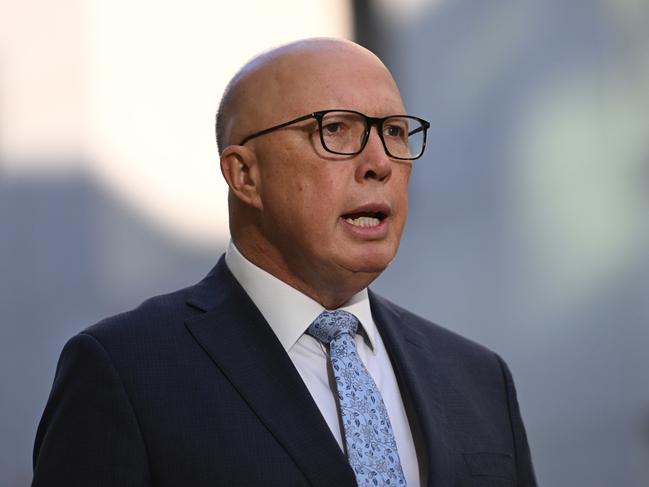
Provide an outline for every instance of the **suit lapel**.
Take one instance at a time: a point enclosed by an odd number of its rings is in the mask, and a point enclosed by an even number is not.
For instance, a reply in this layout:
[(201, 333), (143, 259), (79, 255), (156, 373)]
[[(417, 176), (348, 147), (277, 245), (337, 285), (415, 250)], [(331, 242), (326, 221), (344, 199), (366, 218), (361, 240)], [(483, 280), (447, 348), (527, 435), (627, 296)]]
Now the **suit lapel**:
[(196, 292), (188, 304), (205, 312), (187, 320), (186, 327), (217, 366), (228, 378), (252, 410), (285, 449), (313, 485), (355, 485), (354, 474), (301, 378), (284, 349), (259, 311), (229, 271), (222, 258), (206, 279), (195, 288)]
[(449, 466), (448, 450), (453, 447), (447, 443), (452, 440), (445, 433), (446, 423), (438, 379), (442, 364), (438, 364), (433, 353), (424, 347), (428, 339), (395, 307), (370, 291), (369, 295), (372, 314), (390, 357), (404, 402), (417, 452), (421, 475), (422, 485), (443, 485), (448, 478)]

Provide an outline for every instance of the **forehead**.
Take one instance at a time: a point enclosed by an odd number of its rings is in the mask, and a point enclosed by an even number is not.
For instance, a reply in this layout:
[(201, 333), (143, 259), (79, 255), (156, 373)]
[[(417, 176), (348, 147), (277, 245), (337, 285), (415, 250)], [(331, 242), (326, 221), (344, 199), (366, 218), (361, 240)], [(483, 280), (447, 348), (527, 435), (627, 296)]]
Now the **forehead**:
[(259, 97), (252, 109), (267, 123), (277, 122), (287, 117), (296, 117), (309, 112), (325, 109), (340, 108), (357, 110), (372, 116), (400, 113), (404, 111), (399, 91), (390, 73), (380, 60), (370, 52), (356, 45), (339, 43), (320, 45), (312, 45), (282, 53), (264, 63), (249, 79), (250, 85), (247, 91), (256, 93)]

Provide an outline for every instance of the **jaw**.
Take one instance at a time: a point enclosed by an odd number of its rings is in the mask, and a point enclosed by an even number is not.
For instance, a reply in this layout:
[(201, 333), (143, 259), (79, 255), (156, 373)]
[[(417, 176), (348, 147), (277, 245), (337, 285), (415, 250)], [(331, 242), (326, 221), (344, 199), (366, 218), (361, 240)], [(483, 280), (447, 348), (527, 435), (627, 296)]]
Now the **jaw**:
[(375, 211), (352, 214), (344, 214), (338, 219), (336, 231), (338, 235), (338, 248), (333, 250), (339, 255), (341, 263), (345, 269), (351, 272), (365, 272), (375, 274), (382, 272), (394, 258), (398, 248), (401, 232), (403, 225), (401, 221), (388, 211)]
[(317, 301), (328, 309), (334, 309), (345, 303), (354, 295), (369, 286), (385, 269), (395, 256), (397, 247), (384, 240), (374, 241), (360, 241), (347, 239), (335, 240), (330, 248), (330, 252), (323, 253), (318, 256), (310, 255), (293, 255), (290, 261), (284, 260), (285, 267), (282, 271), (283, 277), (277, 276), (288, 284)]
[(334, 251), (329, 255), (327, 260), (320, 261), (321, 266), (314, 268), (310, 277), (319, 284), (313, 287), (313, 293), (317, 296), (316, 300), (329, 309), (333, 309), (345, 303), (355, 294), (368, 287), (386, 268), (395, 256), (398, 244), (388, 237), (381, 239), (359, 239), (356, 234), (351, 238), (345, 234), (346, 238), (337, 241)]
[(240, 251), (252, 262), (292, 287), (307, 295), (329, 309), (333, 309), (341, 305), (358, 292), (365, 288), (382, 273), (395, 256), (397, 249), (402, 226), (401, 221), (393, 215), (380, 219), (379, 224), (357, 218), (371, 218), (367, 216), (357, 216), (355, 223), (349, 223), (342, 214), (328, 229), (300, 235), (295, 233), (267, 235), (249, 228), (254, 235), (247, 235), (244, 242), (235, 242)]
[(347, 254), (341, 257), (338, 264), (343, 271), (350, 274), (361, 276), (366, 274), (368, 280), (367, 285), (386, 269), (396, 254), (396, 250), (384, 243), (366, 243), (359, 245), (357, 244), (352, 247)]

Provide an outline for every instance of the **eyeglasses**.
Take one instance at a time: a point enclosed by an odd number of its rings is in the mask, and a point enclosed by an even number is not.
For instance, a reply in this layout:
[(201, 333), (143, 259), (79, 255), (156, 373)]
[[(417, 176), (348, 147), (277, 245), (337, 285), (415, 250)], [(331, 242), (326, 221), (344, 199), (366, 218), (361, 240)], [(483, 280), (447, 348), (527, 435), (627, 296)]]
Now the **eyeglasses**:
[(244, 138), (239, 145), (242, 145), (252, 139), (299, 122), (313, 118), (317, 119), (320, 139), (323, 148), (328, 152), (340, 155), (355, 155), (362, 152), (368, 141), (371, 128), (374, 124), (387, 155), (392, 158), (404, 160), (414, 160), (420, 158), (425, 148), (427, 131), (430, 126), (429, 122), (417, 117), (405, 115), (392, 115), (380, 118), (370, 117), (355, 111), (334, 109), (314, 112), (251, 134)]

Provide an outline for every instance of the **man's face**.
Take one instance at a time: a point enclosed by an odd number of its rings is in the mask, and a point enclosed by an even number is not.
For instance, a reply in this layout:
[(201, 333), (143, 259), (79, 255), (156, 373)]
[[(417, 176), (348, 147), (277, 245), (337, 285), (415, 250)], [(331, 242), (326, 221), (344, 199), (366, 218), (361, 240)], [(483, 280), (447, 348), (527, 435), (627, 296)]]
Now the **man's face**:
[[(312, 119), (254, 139), (254, 148), (259, 166), (262, 233), (266, 239), (281, 255), (290, 278), (296, 278), (314, 287), (361, 278), (367, 280), (366, 285), (383, 271), (395, 256), (407, 215), (407, 189), (412, 162), (394, 160), (387, 156), (374, 126), (362, 154), (352, 156), (337, 156), (324, 151), (320, 143), (316, 121)], [(269, 78), (269, 91), (277, 97), (268, 113), (262, 116), (267, 124), (255, 128), (259, 130), (314, 111), (328, 109), (349, 109), (376, 117), (405, 113), (397, 87), (386, 69), (374, 57), (356, 52), (328, 52), (319, 56), (290, 59)]]

